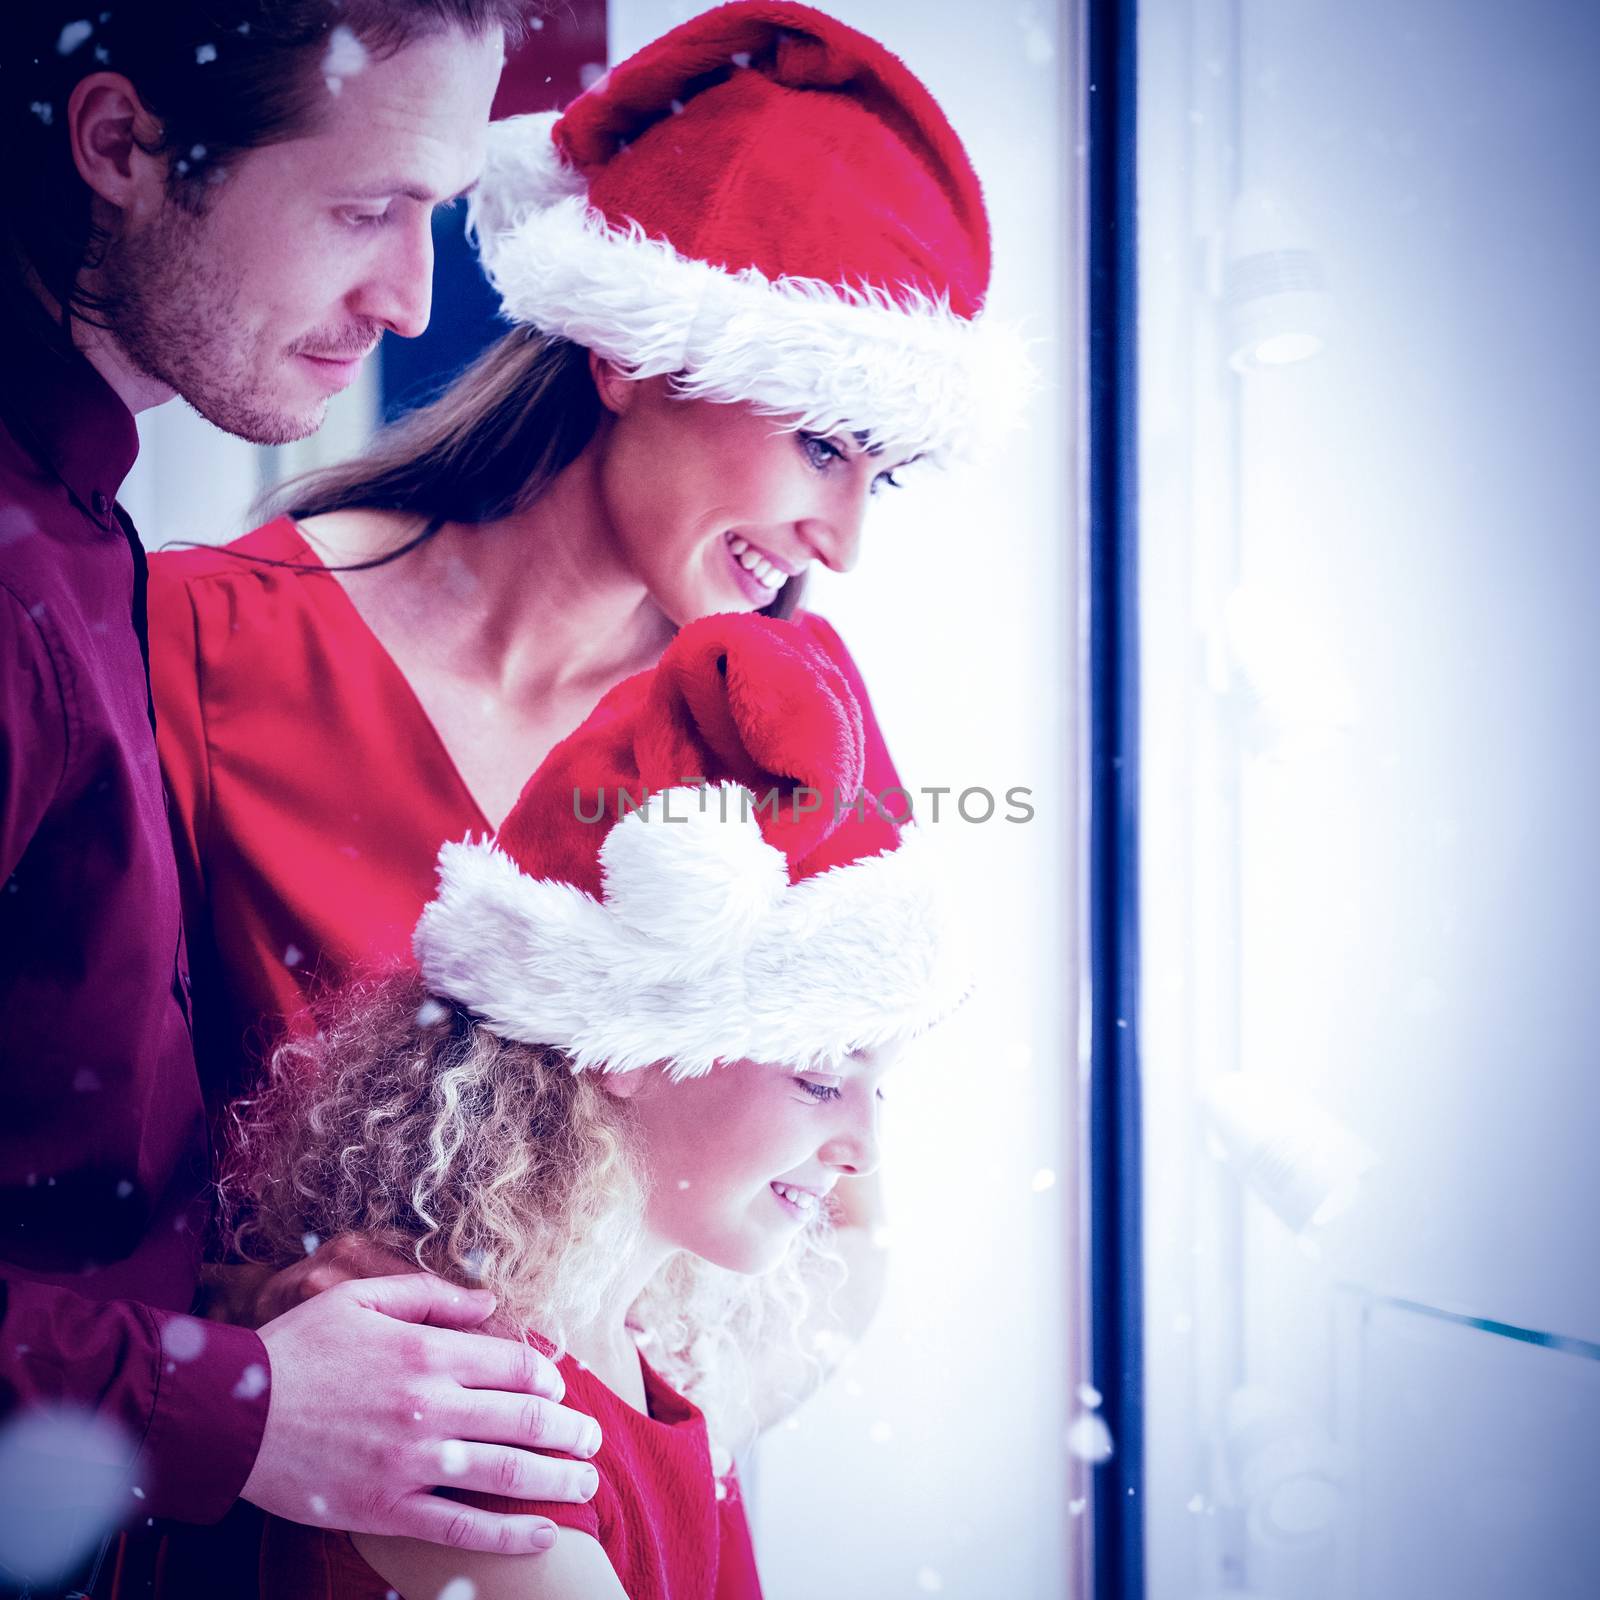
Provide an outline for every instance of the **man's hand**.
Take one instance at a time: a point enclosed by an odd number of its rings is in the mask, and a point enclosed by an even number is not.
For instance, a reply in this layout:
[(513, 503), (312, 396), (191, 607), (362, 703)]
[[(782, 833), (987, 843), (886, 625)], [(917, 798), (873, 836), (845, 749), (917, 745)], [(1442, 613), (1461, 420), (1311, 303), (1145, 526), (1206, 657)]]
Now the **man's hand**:
[(248, 1325), (259, 1328), (298, 1305), (343, 1282), (360, 1279), (418, 1273), (419, 1269), (416, 1259), (362, 1234), (340, 1234), (319, 1245), (314, 1252), (289, 1267), (268, 1275), (254, 1286), (253, 1319)]
[(261, 1449), (241, 1496), (270, 1513), (310, 1525), (417, 1538), (459, 1549), (522, 1555), (551, 1547), (556, 1529), (547, 1519), (485, 1511), (429, 1492), (440, 1485), (523, 1499), (582, 1501), (591, 1497), (599, 1479), (591, 1465), (531, 1453), (532, 1445), (587, 1458), (600, 1446), (596, 1422), (559, 1404), (565, 1388), (552, 1362), (524, 1343), (467, 1333), (491, 1315), (495, 1301), (487, 1292), (456, 1289), (427, 1274), (339, 1282), (267, 1323), (260, 1331), (272, 1365), (269, 1409)]

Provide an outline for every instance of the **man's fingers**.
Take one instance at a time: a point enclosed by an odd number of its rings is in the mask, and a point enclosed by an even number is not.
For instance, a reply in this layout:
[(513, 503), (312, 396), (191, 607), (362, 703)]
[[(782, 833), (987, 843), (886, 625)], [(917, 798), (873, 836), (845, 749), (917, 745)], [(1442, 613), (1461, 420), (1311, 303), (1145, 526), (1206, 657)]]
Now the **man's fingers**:
[(599, 1449), (600, 1427), (590, 1416), (538, 1397), (517, 1397), (487, 1390), (462, 1392), (462, 1421), (452, 1426), (453, 1418), (443, 1411), (436, 1418), (445, 1430), (464, 1440), (560, 1451), (587, 1459)]
[(441, 1451), (441, 1485), (527, 1501), (557, 1501), (580, 1503), (591, 1499), (598, 1488), (598, 1472), (592, 1465), (496, 1445), (447, 1442)]
[[(353, 1280), (339, 1286), (337, 1291), (364, 1306), (400, 1320), (439, 1327), (463, 1329), (479, 1326), (493, 1311), (495, 1300), (488, 1291), (457, 1288), (430, 1274), (416, 1272), (393, 1276)], [(473, 1341), (501, 1343), (505, 1341)]]
[(521, 1340), (475, 1338), (449, 1340), (448, 1374), (464, 1387), (474, 1389), (489, 1389), (540, 1396), (557, 1401), (564, 1398), (565, 1384), (556, 1365), (532, 1346)]
[(556, 1537), (556, 1525), (542, 1517), (489, 1512), (441, 1497), (421, 1494), (408, 1496), (396, 1506), (391, 1525), (364, 1531), (417, 1538), (449, 1548), (510, 1556), (541, 1553), (552, 1547)]

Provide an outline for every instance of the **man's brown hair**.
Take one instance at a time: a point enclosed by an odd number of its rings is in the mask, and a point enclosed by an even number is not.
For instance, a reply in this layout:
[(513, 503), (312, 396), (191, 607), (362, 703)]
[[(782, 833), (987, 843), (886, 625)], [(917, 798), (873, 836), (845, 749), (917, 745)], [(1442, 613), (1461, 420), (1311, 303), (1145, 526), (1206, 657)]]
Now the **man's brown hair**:
[(202, 211), (230, 162), (249, 150), (309, 133), (330, 97), (328, 78), (353, 46), (380, 60), (416, 40), (454, 28), (477, 38), (498, 27), (514, 42), (519, 38), (530, 0), (65, 0), (26, 0), (0, 23), (0, 294), (0, 316), (14, 324), (37, 324), (39, 303), (29, 276), (66, 312), (94, 321), (101, 310), (76, 284), (82, 267), (95, 264), (115, 240), (92, 222), (90, 191), (76, 172), (65, 127), (67, 102), (80, 79), (102, 70), (125, 75), (160, 128), (149, 153), (169, 158), (169, 195), (193, 211)]

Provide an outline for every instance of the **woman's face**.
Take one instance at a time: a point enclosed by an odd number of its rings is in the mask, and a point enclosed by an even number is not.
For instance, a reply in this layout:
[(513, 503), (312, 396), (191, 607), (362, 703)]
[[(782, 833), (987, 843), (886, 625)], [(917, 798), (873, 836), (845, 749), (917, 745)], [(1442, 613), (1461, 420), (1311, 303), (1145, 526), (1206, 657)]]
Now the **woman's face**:
[(730, 1270), (757, 1274), (776, 1266), (840, 1177), (869, 1173), (878, 1163), (877, 1129), (882, 1079), (896, 1052), (888, 1049), (855, 1054), (823, 1072), (744, 1061), (719, 1067), (702, 1077), (673, 1084), (662, 1068), (649, 1068), (613, 1085), (632, 1100), (634, 1137), (652, 1183), (645, 1217), (648, 1232), (670, 1248), (687, 1250)]
[(754, 610), (770, 605), (785, 581), (818, 561), (834, 571), (848, 571), (856, 562), (866, 504), (904, 462), (865, 452), (851, 436), (826, 437), (786, 430), (750, 406), (674, 397), (665, 378), (626, 380), (597, 362), (597, 386), (612, 417), (602, 445), (598, 480), (605, 514), (622, 559), (670, 621), (679, 626), (711, 613)]

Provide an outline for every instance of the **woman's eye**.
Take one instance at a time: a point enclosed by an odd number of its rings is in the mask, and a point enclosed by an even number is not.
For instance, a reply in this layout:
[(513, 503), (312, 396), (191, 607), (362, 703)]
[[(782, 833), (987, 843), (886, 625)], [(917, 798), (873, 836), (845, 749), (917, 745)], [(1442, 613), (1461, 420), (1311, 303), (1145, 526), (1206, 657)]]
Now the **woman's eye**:
[(829, 440), (812, 434), (802, 433), (799, 436), (801, 446), (812, 466), (820, 470), (826, 469), (832, 462), (843, 458), (844, 452)]
[(799, 1078), (795, 1081), (809, 1096), (820, 1102), (836, 1101), (842, 1094), (841, 1088), (833, 1085), (819, 1084), (803, 1078)]

